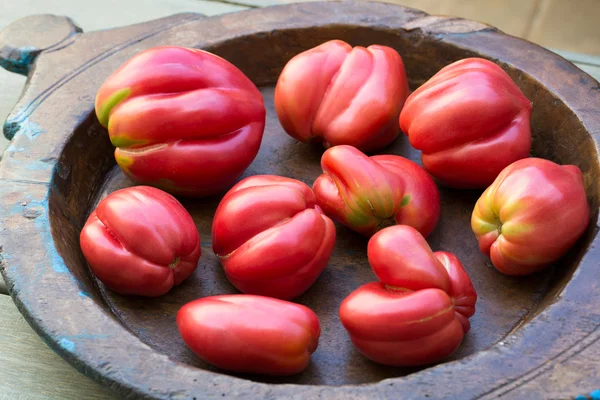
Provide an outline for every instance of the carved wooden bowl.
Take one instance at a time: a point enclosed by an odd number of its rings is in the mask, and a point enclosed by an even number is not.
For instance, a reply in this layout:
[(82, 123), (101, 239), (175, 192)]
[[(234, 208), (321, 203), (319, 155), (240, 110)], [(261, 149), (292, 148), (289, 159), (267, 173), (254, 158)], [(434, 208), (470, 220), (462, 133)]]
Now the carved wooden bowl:
[[(197, 14), (185, 14), (118, 29), (84, 34), (65, 17), (38, 16), (19, 21), (0, 33), (0, 61), (5, 68), (30, 75), (25, 92), (4, 126), (4, 134), (13, 139), (0, 164), (0, 204), (2, 271), (12, 295), (21, 312), (45, 341), (77, 369), (127, 398), (349, 399), (451, 397), (464, 399), (484, 396), (535, 397), (552, 386), (556, 397), (570, 397), (589, 389), (595, 375), (576, 370), (572, 376), (557, 368), (576, 356), (593, 363), (600, 355), (592, 346), (600, 337), (600, 241), (597, 236), (600, 195), (600, 169), (598, 147), (600, 135), (600, 85), (562, 57), (533, 44), (504, 34), (492, 27), (463, 19), (430, 16), (417, 10), (381, 3), (359, 2), (333, 2), (286, 5), (207, 18)], [(201, 236), (203, 256), (193, 277), (161, 298), (151, 299), (120, 296), (104, 288), (90, 273), (79, 247), (79, 233), (89, 213), (104, 195), (131, 184), (116, 165), (106, 130), (100, 126), (93, 110), (94, 97), (102, 82), (120, 65), (142, 50), (159, 45), (176, 45), (208, 49), (235, 64), (261, 88), (267, 109), (267, 123), (261, 151), (244, 176), (262, 173), (295, 177), (310, 185), (321, 172), (319, 162), (323, 149), (299, 144), (282, 131), (273, 108), (273, 89), (282, 67), (296, 54), (331, 39), (342, 39), (353, 45), (383, 44), (397, 49), (403, 57), (413, 91), (445, 65), (466, 57), (483, 57), (500, 64), (533, 103), (533, 155), (582, 168), (593, 216), (588, 230), (566, 256), (550, 268), (530, 277), (512, 278), (499, 274), (479, 251), (470, 226), (470, 214), (481, 191), (441, 190), (442, 218), (428, 241), (434, 250), (453, 251), (464, 264), (479, 295), (472, 328), (459, 350), (448, 360), (423, 368), (387, 368), (371, 362), (356, 352), (340, 322), (337, 311), (343, 298), (360, 285), (376, 279), (366, 260), (366, 239), (338, 225), (338, 240), (329, 265), (313, 287), (297, 301), (314, 309), (323, 324), (320, 344), (306, 372), (282, 379), (228, 374), (199, 361), (184, 344), (174, 323), (177, 310), (186, 302), (208, 295), (234, 293), (210, 247), (211, 218), (221, 197), (198, 200), (181, 199), (194, 218)], [(419, 162), (419, 155), (403, 135), (381, 153), (399, 154)]]

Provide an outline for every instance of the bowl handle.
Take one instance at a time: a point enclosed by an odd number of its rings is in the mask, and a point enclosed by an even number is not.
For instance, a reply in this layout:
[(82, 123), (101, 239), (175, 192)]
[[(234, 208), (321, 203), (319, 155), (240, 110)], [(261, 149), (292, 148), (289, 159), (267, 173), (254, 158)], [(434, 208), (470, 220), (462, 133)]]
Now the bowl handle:
[(0, 66), (9, 71), (24, 75), (28, 75), (38, 55), (43, 51), (50, 52), (68, 46), (82, 33), (82, 29), (67, 17), (48, 14), (41, 14), (24, 17), (10, 24), (0, 31)]

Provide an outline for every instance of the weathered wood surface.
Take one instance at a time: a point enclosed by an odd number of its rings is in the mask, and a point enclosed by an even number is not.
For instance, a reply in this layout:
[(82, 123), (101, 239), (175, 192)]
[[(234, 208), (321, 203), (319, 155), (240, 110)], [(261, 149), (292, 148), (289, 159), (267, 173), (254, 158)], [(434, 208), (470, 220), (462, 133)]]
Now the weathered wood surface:
[[(572, 62), (584, 71), (589, 74), (597, 80), (600, 81), (600, 56), (594, 56), (585, 54), (581, 54), (572, 52), (553, 49), (553, 51)], [(600, 41), (600, 38), (597, 39)]]
[[(519, 391), (527, 390), (522, 396), (529, 394), (535, 389), (546, 386), (548, 390), (539, 398), (559, 398), (565, 393), (564, 388), (558, 387), (564, 380), (565, 374), (569, 376), (577, 375), (578, 383), (583, 388), (588, 388), (599, 380), (597, 369), (591, 368), (582, 374), (581, 369), (587, 361), (598, 361), (600, 352), (598, 342), (591, 337), (589, 346), (585, 348), (585, 352), (566, 353), (559, 363), (549, 363), (536, 372), (534, 383), (527, 380), (519, 381), (505, 386), (500, 390), (489, 394), (499, 395), (508, 389), (512, 390), (507, 398), (518, 396)], [(20, 359), (13, 357), (12, 369), (16, 370), (26, 377), (31, 370), (30, 379), (43, 380), (37, 375), (51, 373), (55, 368), (48, 370), (44, 367), (41, 372), (14, 362)], [(17, 394), (23, 398), (34, 398), (39, 392), (38, 386), (31, 386), (34, 391), (26, 392), (15, 392), (13, 387), (9, 389), (13, 392), (8, 392), (13, 398), (18, 399)], [(6, 348), (4, 342), (11, 343), (13, 338), (4, 337), (0, 331), (0, 349)], [(85, 393), (85, 397), (79, 398), (93, 398), (89, 393), (96, 393), (91, 389), (81, 387), (83, 391), (79, 392), (80, 396)], [(64, 393), (53, 392), (47, 395), (51, 398), (69, 398)], [(2, 392), (4, 379), (0, 379), (0, 393), (5, 394)], [(54, 366), (52, 361), (41, 365)], [(3, 320), (0, 316), (0, 326), (3, 326)], [(0, 310), (6, 308), (0, 304)], [(44, 346), (42, 341), (38, 339), (39, 343)], [(58, 370), (54, 372), (65, 374)], [(28, 328), (27, 324), (23, 326), (24, 328)], [(12, 321), (17, 317), (12, 316)], [(48, 349), (51, 355), (55, 355)], [(75, 382), (74, 387), (79, 385)], [(72, 373), (77, 374), (73, 369)], [(82, 375), (81, 379), (86, 380)]]
[(24, 320), (9, 296), (0, 296), (0, 400), (48, 400), (52, 399), (75, 400), (106, 400), (115, 398), (108, 391), (75, 370), (48, 347)]

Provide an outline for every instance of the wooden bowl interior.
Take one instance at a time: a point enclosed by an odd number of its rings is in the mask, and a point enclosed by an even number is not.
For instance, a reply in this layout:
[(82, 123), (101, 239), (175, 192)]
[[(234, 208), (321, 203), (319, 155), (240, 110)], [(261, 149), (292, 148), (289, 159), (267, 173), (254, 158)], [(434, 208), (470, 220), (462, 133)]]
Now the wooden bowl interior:
[[(104, 310), (147, 345), (177, 361), (208, 370), (217, 370), (195, 357), (182, 342), (175, 323), (176, 312), (184, 304), (199, 297), (238, 292), (228, 282), (211, 248), (211, 221), (221, 196), (198, 200), (180, 199), (194, 218), (201, 236), (203, 253), (198, 268), (192, 277), (166, 295), (155, 299), (121, 296), (105, 289), (91, 274), (79, 248), (79, 233), (88, 215), (102, 198), (116, 189), (133, 185), (115, 165), (112, 146), (105, 131), (91, 111), (89, 116), (73, 133), (62, 152), (55, 174), (71, 175), (67, 181), (57, 179), (52, 187), (49, 200), (51, 227), (57, 249), (72, 273)], [(244, 175), (273, 174), (296, 178), (310, 185), (321, 172), (319, 163), (323, 148), (298, 143), (283, 132), (273, 108), (273, 88), (285, 63), (296, 54), (331, 39), (342, 39), (353, 45), (383, 44), (397, 49), (403, 57), (411, 88), (415, 89), (448, 63), (475, 55), (460, 48), (440, 43), (414, 32), (368, 29), (340, 25), (318, 29), (291, 29), (240, 38), (206, 48), (235, 64), (261, 88), (267, 110), (267, 122), (262, 146), (258, 155)], [(511, 278), (498, 273), (480, 252), (470, 226), (472, 208), (482, 191), (461, 191), (441, 188), (442, 218), (428, 241), (433, 249), (454, 252), (464, 264), (479, 295), (476, 314), (472, 319), (472, 329), (457, 352), (448, 360), (456, 360), (478, 352), (499, 342), (545, 308), (568, 282), (593, 235), (591, 228), (565, 258), (541, 273), (524, 278)], [(385, 378), (404, 376), (424, 368), (388, 368), (371, 363), (354, 349), (338, 318), (338, 308), (344, 298), (362, 284), (376, 280), (366, 259), (367, 239), (337, 224), (338, 238), (334, 253), (326, 269), (313, 287), (296, 301), (313, 309), (320, 319), (323, 328), (319, 347), (306, 371), (296, 376), (284, 378), (248, 376), (244, 378), (265, 382), (336, 385), (375, 382)], [(508, 65), (500, 63), (534, 104), (532, 127), (534, 139), (532, 155), (550, 159), (561, 164), (575, 164), (591, 172), (586, 175), (588, 195), (591, 207), (597, 214), (600, 176), (595, 166), (596, 155), (591, 139), (577, 117), (558, 99), (535, 80)], [(393, 144), (379, 153), (397, 154), (419, 162), (420, 153), (412, 148), (402, 134)]]

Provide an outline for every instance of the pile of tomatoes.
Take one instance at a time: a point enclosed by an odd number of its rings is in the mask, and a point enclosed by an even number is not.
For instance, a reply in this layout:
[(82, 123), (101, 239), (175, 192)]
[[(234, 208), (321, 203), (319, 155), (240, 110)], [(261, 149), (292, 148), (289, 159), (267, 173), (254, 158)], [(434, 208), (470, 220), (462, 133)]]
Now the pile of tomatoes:
[[(125, 295), (161, 296), (193, 274), (201, 257), (200, 237), (191, 215), (174, 196), (200, 197), (224, 193), (212, 220), (212, 248), (232, 285), (242, 293), (200, 298), (181, 307), (176, 321), (184, 342), (201, 358), (223, 370), (278, 375), (296, 374), (305, 369), (318, 346), (320, 327), (316, 313), (292, 301), (311, 287), (327, 265), (336, 243), (336, 222), (368, 238), (368, 262), (379, 280), (359, 287), (340, 303), (339, 317), (356, 349), (374, 362), (394, 366), (424, 365), (442, 360), (457, 349), (470, 328), (469, 318), (474, 315), (477, 294), (462, 264), (453, 253), (432, 250), (426, 240), (441, 216), (439, 187), (485, 189), (473, 209), (471, 226), (480, 248), (502, 274), (525, 275), (539, 271), (562, 257), (586, 230), (590, 216), (581, 169), (530, 156), (532, 105), (505, 71), (492, 61), (476, 58), (463, 59), (446, 66), (411, 94), (402, 58), (395, 49), (384, 46), (354, 47), (335, 39), (292, 57), (279, 75), (273, 104), (284, 132), (302, 143), (319, 142), (326, 148), (321, 159), (323, 174), (310, 186), (292, 177), (257, 175), (237, 181), (259, 153), (267, 116), (261, 93), (249, 78), (231, 63), (209, 52), (172, 46), (152, 48), (133, 57), (105, 80), (96, 97), (96, 114), (100, 123), (107, 128), (119, 168), (138, 185), (119, 190), (103, 199), (89, 217), (80, 235), (81, 249), (93, 273), (107, 288)], [(394, 142), (403, 131), (413, 147), (421, 151), (423, 167), (399, 155), (370, 155)]]

